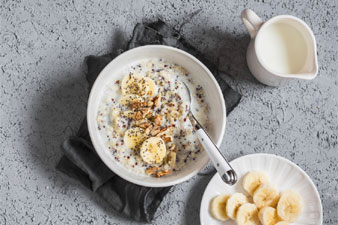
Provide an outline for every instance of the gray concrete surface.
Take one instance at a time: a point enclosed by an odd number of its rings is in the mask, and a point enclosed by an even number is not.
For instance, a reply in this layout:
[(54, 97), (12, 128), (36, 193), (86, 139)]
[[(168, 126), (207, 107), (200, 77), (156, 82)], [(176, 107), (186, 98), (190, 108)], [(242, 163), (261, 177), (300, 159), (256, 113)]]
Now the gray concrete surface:
[[(295, 162), (309, 174), (318, 188), (324, 206), (324, 224), (338, 225), (338, 165), (338, 109), (337, 46), (338, 40), (337, 1), (295, 1), (291, 0), (281, 1), (260, 0), (250, 1), (164, 1), (116, 1), (68, 0), (47, 1), (1, 0), (0, 11), (0, 72), (1, 76), (0, 113), (0, 224), (137, 224), (112, 211), (104, 202), (79, 184), (56, 171), (54, 167), (61, 156), (60, 143), (76, 131), (85, 113), (87, 94), (87, 85), (83, 75), (86, 70), (83, 60), (85, 55), (106, 53), (121, 46), (123, 39), (130, 37), (134, 24), (141, 21), (149, 21), (159, 17), (178, 28), (183, 18), (197, 10), (202, 10), (191, 22), (182, 27), (183, 35), (214, 61), (219, 60), (221, 68), (233, 76), (229, 78), (230, 84), (244, 95), (243, 101), (229, 117), (222, 147), (223, 152), (231, 159), (250, 153), (263, 152), (278, 154)], [(291, 14), (304, 19), (314, 31), (318, 44), (319, 76), (311, 82), (295, 81), (284, 87), (272, 88), (261, 85), (250, 75), (245, 60), (245, 51), (250, 39), (239, 17), (243, 8), (252, 8), (265, 19), (280, 14)], [(163, 214), (157, 217), (153, 224), (199, 224), (199, 206), (203, 191), (212, 176), (197, 176), (187, 182), (174, 187), (161, 206)]]

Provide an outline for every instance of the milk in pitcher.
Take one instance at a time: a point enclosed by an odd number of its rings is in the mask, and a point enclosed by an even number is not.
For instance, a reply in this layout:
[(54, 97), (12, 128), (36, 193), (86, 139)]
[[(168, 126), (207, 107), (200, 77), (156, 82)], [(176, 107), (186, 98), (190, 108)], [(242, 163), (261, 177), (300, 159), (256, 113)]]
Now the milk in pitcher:
[(295, 74), (301, 71), (306, 61), (307, 55), (307, 47), (305, 39), (299, 31), (291, 25), (277, 22), (269, 25), (263, 29), (257, 38), (257, 54), (263, 64), (272, 71), (283, 74)]

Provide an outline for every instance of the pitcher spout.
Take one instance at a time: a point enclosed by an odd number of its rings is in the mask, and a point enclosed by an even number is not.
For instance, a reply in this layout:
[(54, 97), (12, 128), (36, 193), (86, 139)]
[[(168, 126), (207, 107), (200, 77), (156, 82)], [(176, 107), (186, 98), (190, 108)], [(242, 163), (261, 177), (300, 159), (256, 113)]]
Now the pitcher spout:
[(313, 79), (317, 76), (318, 72), (318, 65), (316, 49), (316, 45), (314, 45), (313, 54), (307, 57), (311, 58), (313, 59), (308, 59), (307, 63), (305, 64), (303, 68), (299, 73), (291, 75), (291, 76), (295, 78), (309, 80)]

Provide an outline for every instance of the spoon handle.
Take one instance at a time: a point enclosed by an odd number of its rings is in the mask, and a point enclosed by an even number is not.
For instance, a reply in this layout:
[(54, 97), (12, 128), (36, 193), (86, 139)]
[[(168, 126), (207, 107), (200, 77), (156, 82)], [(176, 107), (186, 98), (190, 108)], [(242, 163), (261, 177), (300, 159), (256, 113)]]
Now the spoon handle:
[(218, 173), (226, 184), (233, 185), (237, 182), (237, 176), (235, 172), (229, 163), (212, 140), (207, 133), (202, 127), (198, 127), (200, 128), (196, 130), (196, 134), (200, 142), (207, 153)]

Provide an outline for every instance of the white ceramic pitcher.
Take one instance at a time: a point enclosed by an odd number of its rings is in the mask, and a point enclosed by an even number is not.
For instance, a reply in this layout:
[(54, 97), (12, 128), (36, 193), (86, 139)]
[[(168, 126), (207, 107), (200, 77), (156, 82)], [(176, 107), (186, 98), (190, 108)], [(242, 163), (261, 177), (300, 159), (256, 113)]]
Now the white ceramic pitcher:
[(242, 10), (242, 20), (251, 36), (251, 40), (247, 50), (247, 63), (251, 72), (257, 80), (264, 84), (271, 86), (279, 86), (284, 84), (293, 79), (301, 79), (310, 80), (315, 78), (318, 72), (317, 54), (315, 38), (312, 31), (306, 23), (297, 17), (286, 15), (275, 16), (266, 22), (264, 22), (258, 17), (256, 13), (249, 9)]

